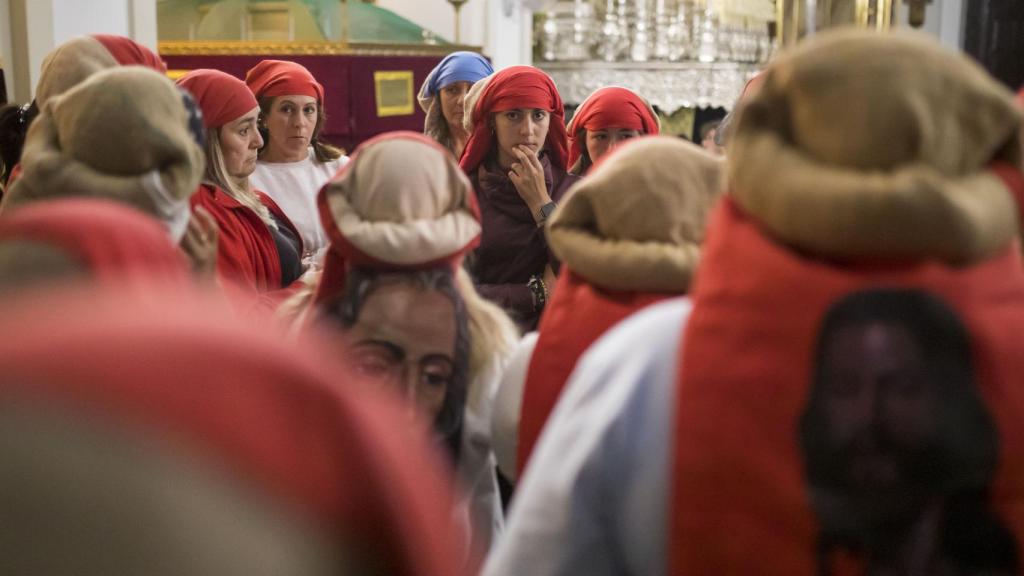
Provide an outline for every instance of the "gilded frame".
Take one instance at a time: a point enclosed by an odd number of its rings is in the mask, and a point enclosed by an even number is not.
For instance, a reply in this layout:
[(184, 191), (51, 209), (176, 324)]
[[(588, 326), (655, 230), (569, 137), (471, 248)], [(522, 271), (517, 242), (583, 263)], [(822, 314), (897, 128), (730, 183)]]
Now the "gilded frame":
[[(854, 21), (850, 23), (860, 28), (884, 31), (897, 25), (896, 17), (902, 7), (903, 0), (854, 0)], [(809, 0), (776, 0), (776, 9), (777, 34), (781, 45), (786, 46), (793, 45), (799, 40), (802, 29), (801, 24), (807, 17), (806, 6)], [(819, 21), (824, 29), (845, 23), (831, 21), (833, 0), (813, 0), (817, 9), (824, 9), (824, 16)]]

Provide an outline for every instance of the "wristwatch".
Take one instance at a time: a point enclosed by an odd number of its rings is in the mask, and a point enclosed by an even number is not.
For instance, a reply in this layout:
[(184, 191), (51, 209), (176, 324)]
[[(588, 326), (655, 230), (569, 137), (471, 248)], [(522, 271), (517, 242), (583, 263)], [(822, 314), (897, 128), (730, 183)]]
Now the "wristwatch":
[(547, 220), (555, 210), (557, 206), (555, 202), (551, 201), (544, 205), (539, 209), (538, 216), (539, 216), (538, 220), (537, 225), (540, 226), (544, 225)]

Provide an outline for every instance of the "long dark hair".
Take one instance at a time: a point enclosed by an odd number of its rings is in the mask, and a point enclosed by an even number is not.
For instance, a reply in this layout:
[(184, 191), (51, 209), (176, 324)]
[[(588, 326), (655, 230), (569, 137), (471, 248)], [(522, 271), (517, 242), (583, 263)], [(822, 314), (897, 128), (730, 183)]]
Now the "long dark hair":
[(39, 109), (33, 100), (30, 104), (23, 105), (11, 104), (0, 109), (0, 166), (3, 170), (0, 174), (0, 182), (6, 188), (12, 170), (19, 163), (27, 132), (31, 122), (39, 115)]

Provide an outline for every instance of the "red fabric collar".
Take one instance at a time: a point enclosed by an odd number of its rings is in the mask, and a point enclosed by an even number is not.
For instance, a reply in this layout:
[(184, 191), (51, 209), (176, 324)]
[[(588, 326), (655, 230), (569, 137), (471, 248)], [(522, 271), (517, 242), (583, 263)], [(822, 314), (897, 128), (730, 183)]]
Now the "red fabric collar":
[[(250, 210), (249, 208), (241, 203), (229, 194), (217, 186), (207, 183), (202, 183), (200, 187), (208, 189), (210, 195), (216, 203), (225, 208), (233, 210), (243, 209)], [(290, 227), (297, 230), (273, 199), (261, 191), (257, 190), (255, 192), (262, 204), (266, 206), (273, 215), (283, 220)]]
[(184, 288), (192, 286), (190, 271), (183, 254), (171, 241), (167, 230), (158, 221), (135, 209), (113, 201), (81, 198), (67, 198), (29, 204), (0, 219), (0, 241), (18, 240), (36, 242), (53, 246), (72, 256), (85, 266), (98, 283), (107, 286), (138, 288), (146, 291), (156, 285), (173, 286)]
[(103, 34), (93, 34), (92, 37), (101, 43), (120, 65), (140, 65), (148, 67), (163, 74), (167, 72), (166, 64), (154, 53), (148, 48), (139, 44), (132, 40), (122, 36)]
[(579, 358), (588, 347), (610, 328), (628, 316), (649, 305), (680, 294), (662, 294), (605, 290), (586, 281), (563, 265), (552, 299), (546, 306), (539, 325), (539, 337), (530, 361), (523, 393), (519, 422), (516, 467), (517, 477), (521, 478), (537, 440)]
[(551, 115), (545, 145), (553, 163), (564, 170), (568, 156), (563, 103), (554, 83), (547, 74), (531, 66), (513, 66), (496, 73), (480, 95), (472, 112), (473, 131), (460, 160), (460, 166), (470, 176), (496, 144), (489, 120), (491, 114), (499, 111), (522, 108), (533, 108), (547, 110)]
[(719, 204), (710, 221), (700, 270), (691, 293), (695, 304), (683, 340), (675, 406), (669, 574), (816, 574), (817, 519), (809, 504), (809, 491), (804, 475), (797, 425), (807, 402), (817, 330), (826, 310), (842, 296), (872, 287), (920, 288), (944, 300), (960, 317), (971, 334), (978, 389), (999, 431), (999, 466), (991, 485), (992, 508), (1020, 544), (1024, 539), (1024, 388), (1019, 385), (1024, 366), (1019, 337), (1024, 331), (1024, 272), (1018, 247), (1014, 244), (990, 260), (959, 269), (934, 262), (905, 263), (899, 266), (848, 266), (802, 256), (774, 243), (727, 197)]
[(568, 133), (569, 151), (567, 166), (573, 167), (581, 156), (585, 146), (585, 134), (580, 137), (580, 132), (586, 130), (598, 130), (610, 128), (622, 128), (636, 130), (646, 135), (654, 135), (659, 133), (658, 122), (651, 113), (647, 103), (638, 95), (629, 89), (618, 87), (606, 87), (593, 92), (577, 110), (570, 124)]
[(198, 69), (190, 72), (178, 80), (176, 84), (186, 89), (193, 95), (203, 114), (204, 127), (209, 128), (218, 128), (238, 119), (258, 106), (256, 99), (245, 83), (235, 77), (218, 70), (208, 69)]
[(324, 103), (324, 91), (323, 87), (306, 68), (294, 62), (275, 60), (263, 60), (247, 72), (245, 82), (251, 91), (257, 98), (290, 95), (303, 95), (316, 98), (319, 103)]
[(211, 198), (219, 205), (225, 208), (233, 210), (240, 209), (249, 209), (230, 195), (215, 185), (207, 183), (202, 183), (201, 187), (206, 188)]

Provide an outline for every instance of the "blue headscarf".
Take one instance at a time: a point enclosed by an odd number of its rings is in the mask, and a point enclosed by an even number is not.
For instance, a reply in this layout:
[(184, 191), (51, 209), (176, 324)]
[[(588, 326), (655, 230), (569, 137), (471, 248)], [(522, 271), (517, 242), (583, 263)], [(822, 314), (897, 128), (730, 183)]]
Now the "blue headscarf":
[(442, 88), (456, 82), (464, 81), (474, 83), (492, 74), (494, 70), (488, 61), (478, 53), (465, 51), (450, 53), (430, 72), (424, 82), (418, 95), (418, 100), (425, 111), (429, 106), (429, 102)]

